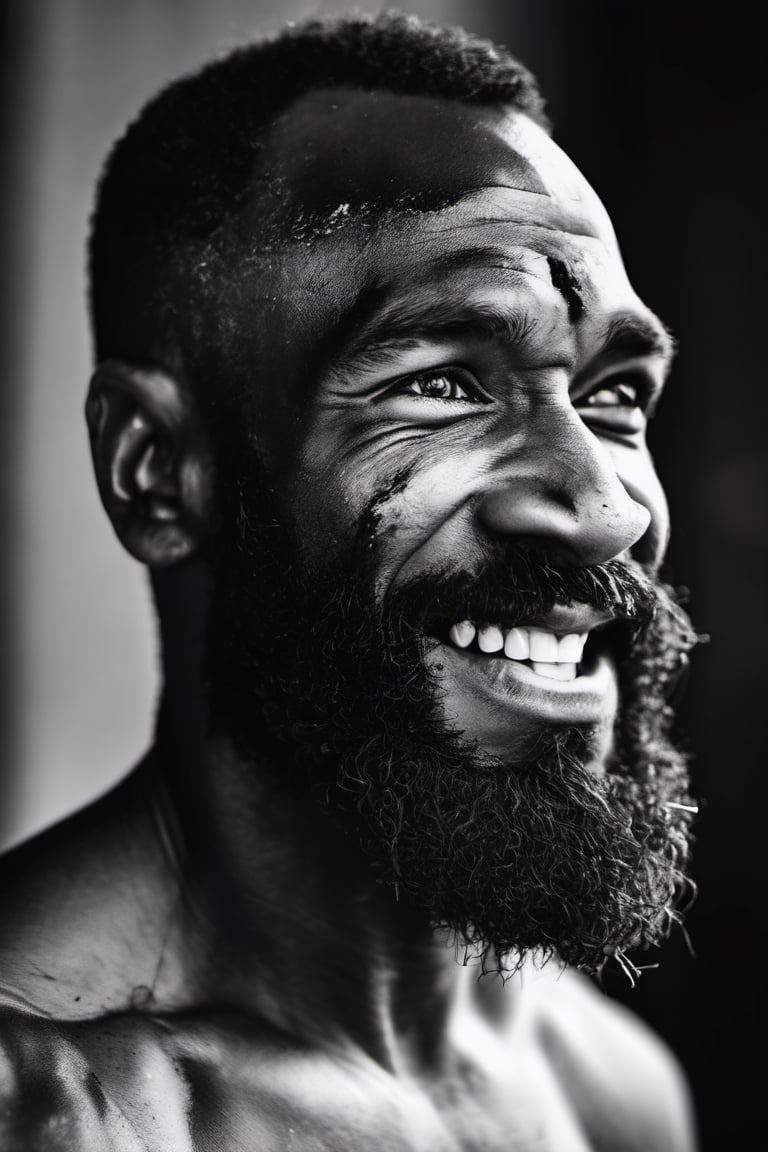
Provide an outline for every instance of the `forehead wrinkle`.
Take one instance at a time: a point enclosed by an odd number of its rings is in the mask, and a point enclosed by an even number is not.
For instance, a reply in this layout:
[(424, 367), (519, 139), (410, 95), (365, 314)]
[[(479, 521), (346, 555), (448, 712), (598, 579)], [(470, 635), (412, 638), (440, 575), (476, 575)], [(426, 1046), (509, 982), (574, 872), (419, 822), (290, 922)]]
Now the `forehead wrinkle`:
[(459, 218), (454, 222), (448, 222), (447, 227), (430, 229), (436, 233), (482, 226), (502, 226), (509, 225), (529, 229), (536, 229), (588, 239), (602, 239), (593, 221), (590, 226), (583, 213), (570, 209), (547, 192), (536, 192), (505, 185), (485, 185), (484, 187), (465, 191), (451, 203), (422, 215), (438, 222), (448, 214), (455, 213)]
[[(313, 354), (317, 377), (339, 369), (344, 362), (359, 356), (375, 342), (379, 346), (386, 340), (413, 336), (416, 330), (442, 328), (446, 333), (451, 325), (467, 324), (469, 317), (455, 315), (468, 303), (466, 290), (453, 302), (454, 314), (448, 317), (444, 288), (439, 279), (446, 274), (464, 271), (503, 271), (513, 280), (515, 288), (521, 286), (532, 271), (513, 261), (508, 251), (495, 245), (450, 252), (439, 252), (427, 262), (415, 285), (411, 273), (404, 284), (404, 270), (396, 268), (390, 272), (370, 271), (350, 302), (341, 308), (319, 340)], [(510, 325), (501, 318), (501, 310), (486, 310), (486, 319), (497, 326), (507, 340), (514, 338)], [(397, 298), (404, 290), (417, 291), (416, 299)], [(430, 288), (440, 290), (440, 298), (430, 297)], [(326, 266), (334, 279), (332, 260)], [(358, 263), (351, 253), (353, 266)], [(322, 275), (316, 280), (322, 285)], [(433, 275), (429, 284), (430, 271)]]
[[(289, 241), (313, 247), (345, 231), (357, 231), (357, 241), (366, 246), (385, 228), (412, 224), (416, 226), (427, 224), (430, 235), (448, 235), (478, 228), (507, 226), (544, 231), (559, 235), (597, 240), (601, 237), (578, 216), (567, 212), (548, 192), (507, 184), (483, 184), (462, 189), (460, 193), (441, 196), (438, 201), (430, 200), (423, 194), (403, 192), (389, 201), (379, 200), (352, 202), (340, 202), (319, 210), (312, 210), (303, 205), (294, 206), (284, 225)], [(472, 209), (477, 200), (494, 192), (502, 193), (522, 207), (530, 197), (536, 197), (535, 208), (527, 213), (516, 214), (508, 211), (498, 215), (487, 207), (483, 213), (474, 212), (469, 219), (446, 223), (444, 227), (429, 225), (444, 221), (447, 214)], [(542, 201), (546, 203), (549, 215), (558, 219), (550, 221), (541, 213)]]
[(575, 237), (596, 240), (600, 239), (594, 232), (588, 229), (563, 228), (546, 222), (542, 220), (518, 219), (510, 217), (476, 216), (470, 220), (449, 225), (444, 228), (430, 229), (430, 235), (448, 235), (476, 229), (483, 226), (494, 227), (504, 227), (509, 226), (530, 231), (540, 230), (567, 237)]
[[(327, 301), (324, 330), (318, 333), (313, 351), (313, 379), (341, 370), (347, 357), (358, 356), (375, 343), (415, 340), (418, 332), (453, 334), (479, 320), (486, 328), (485, 335), (511, 343), (527, 326), (519, 323), (520, 308), (509, 309), (517, 313), (512, 326), (498, 308), (477, 309), (471, 318), (466, 308), (459, 308), (464, 314), (449, 317), (444, 286), (440, 285), (440, 308), (432, 301), (421, 301), (418, 308), (397, 306), (387, 318), (385, 313), (396, 290), (414, 289), (414, 254), (421, 245), (417, 275), (422, 284), (430, 272), (436, 280), (466, 270), (493, 273), (511, 278), (534, 278), (552, 292), (551, 274), (546, 264), (547, 255), (561, 256), (556, 236), (575, 239), (579, 235), (602, 244), (605, 238), (568, 221), (573, 230), (569, 233), (554, 222), (489, 212), (466, 219), (448, 220), (445, 213), (402, 211), (387, 212), (372, 228), (356, 228), (355, 212), (345, 218), (340, 230), (309, 246), (315, 258), (307, 261), (307, 245), (294, 249), (291, 256), (299, 258), (297, 281), (309, 286), (307, 294)], [(495, 229), (480, 242), (468, 247), (467, 231), (477, 232), (488, 223)], [(477, 197), (472, 193), (460, 196), (461, 215), (477, 206)], [(383, 333), (377, 318), (392, 320), (393, 332)], [(545, 231), (538, 244), (530, 240), (539, 227)], [(424, 251), (441, 248), (425, 264)], [(404, 259), (410, 262), (411, 268), (397, 267)], [(538, 204), (552, 199), (536, 194)], [(342, 281), (338, 277), (339, 267), (346, 269)], [(479, 278), (477, 288), (486, 287)], [(527, 257), (535, 258), (528, 268)], [(449, 243), (454, 232), (456, 244)], [(561, 217), (560, 205), (554, 207)]]

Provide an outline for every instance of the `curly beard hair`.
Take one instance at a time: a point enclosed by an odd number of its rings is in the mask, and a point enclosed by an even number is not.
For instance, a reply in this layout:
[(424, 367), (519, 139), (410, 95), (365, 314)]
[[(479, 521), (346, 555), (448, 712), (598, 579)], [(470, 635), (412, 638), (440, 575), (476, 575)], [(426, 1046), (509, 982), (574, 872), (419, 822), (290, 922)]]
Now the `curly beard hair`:
[[(311, 790), (342, 833), (355, 839), (378, 879), (425, 912), (435, 928), (446, 929), (490, 967), (509, 972), (534, 951), (597, 974), (611, 955), (625, 964), (628, 951), (661, 943), (680, 914), (693, 815), (686, 758), (672, 741), (673, 713), (668, 701), (697, 637), (671, 589), (655, 582), (632, 561), (580, 568), (561, 566), (546, 552), (498, 544), (479, 572), (429, 573), (379, 603), (373, 593), (374, 553), (369, 530), (322, 572), (306, 570), (289, 526), (277, 519), (261, 484), (239, 481), (238, 512), (221, 538), (210, 637), (210, 685), (215, 721), (228, 729), (242, 755), (292, 779), (292, 786)], [(440, 708), (441, 684), (424, 656), (442, 622), (467, 618), (512, 626), (549, 610), (554, 603), (584, 603), (624, 621), (614, 640), (621, 701), (611, 761), (604, 775), (589, 770), (592, 730), (542, 724), (539, 734), (513, 763), (490, 757), (446, 723)]]

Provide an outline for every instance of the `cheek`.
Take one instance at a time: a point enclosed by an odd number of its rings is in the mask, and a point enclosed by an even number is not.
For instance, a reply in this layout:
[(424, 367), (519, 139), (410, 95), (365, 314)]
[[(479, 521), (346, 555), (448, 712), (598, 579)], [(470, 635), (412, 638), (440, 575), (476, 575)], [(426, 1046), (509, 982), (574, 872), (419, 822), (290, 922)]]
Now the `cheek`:
[(337, 445), (334, 451), (320, 452), (316, 441), (306, 446), (301, 467), (290, 489), (290, 506), (302, 541), (310, 557), (327, 554), (329, 549), (341, 549), (365, 534), (375, 547), (377, 566), (385, 583), (417, 551), (426, 548), (439, 529), (482, 485), (482, 477), (488, 466), (487, 451), (456, 450), (455, 444), (439, 445), (436, 437), (390, 444), (386, 453), (345, 452)]
[(288, 494), (288, 509), (296, 528), (297, 539), (307, 560), (314, 562), (336, 554), (353, 539), (358, 516), (354, 493), (350, 491), (344, 474), (329, 469), (313, 473), (306, 472), (292, 485)]
[(463, 565), (470, 566), (476, 562), (477, 543), (473, 529), (473, 495), (483, 489), (483, 471), (489, 465), (485, 453), (469, 452), (462, 457), (453, 456), (442, 461), (421, 462), (410, 470), (407, 481), (376, 505), (374, 531), (379, 586), (381, 590), (429, 570), (438, 571)]

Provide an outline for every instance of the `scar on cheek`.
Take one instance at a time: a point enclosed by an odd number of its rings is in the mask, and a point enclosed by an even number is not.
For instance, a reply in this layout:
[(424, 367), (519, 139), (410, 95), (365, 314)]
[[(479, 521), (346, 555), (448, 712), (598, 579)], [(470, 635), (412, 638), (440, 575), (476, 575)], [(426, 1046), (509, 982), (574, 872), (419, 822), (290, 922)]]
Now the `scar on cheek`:
[[(371, 547), (379, 532), (382, 515), (385, 507), (392, 498), (404, 491), (407, 485), (413, 470), (413, 466), (398, 470), (390, 480), (378, 487), (367, 504), (360, 518), (356, 534), (359, 542), (366, 541)], [(393, 524), (389, 530), (395, 529)]]
[(559, 291), (566, 301), (570, 321), (577, 321), (584, 311), (584, 306), (578, 281), (572, 272), (563, 261), (552, 257), (547, 257), (552, 282), (555, 289)]

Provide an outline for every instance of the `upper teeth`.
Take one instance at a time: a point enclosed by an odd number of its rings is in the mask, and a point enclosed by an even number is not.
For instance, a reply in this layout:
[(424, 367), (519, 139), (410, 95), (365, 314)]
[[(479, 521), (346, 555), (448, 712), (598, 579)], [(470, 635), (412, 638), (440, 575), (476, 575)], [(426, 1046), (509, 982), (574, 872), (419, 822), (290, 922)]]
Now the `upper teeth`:
[(528, 660), (545, 664), (577, 664), (581, 659), (588, 633), (572, 633), (559, 636), (549, 630), (533, 627), (519, 627), (503, 630), (497, 625), (485, 624), (478, 627), (466, 620), (451, 626), (449, 635), (452, 642), (460, 648), (467, 648), (476, 638), (480, 650), (485, 653), (504, 652), (505, 656), (514, 660)]

